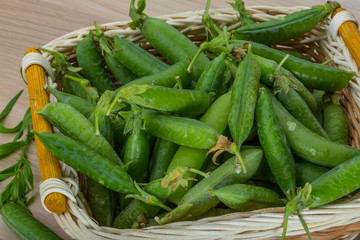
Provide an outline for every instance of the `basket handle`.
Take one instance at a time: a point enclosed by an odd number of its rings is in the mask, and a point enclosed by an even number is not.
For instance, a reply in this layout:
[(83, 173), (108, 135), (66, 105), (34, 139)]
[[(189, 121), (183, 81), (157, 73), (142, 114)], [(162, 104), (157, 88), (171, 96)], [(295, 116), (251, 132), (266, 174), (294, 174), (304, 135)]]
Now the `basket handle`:
[(358, 67), (360, 68), (360, 33), (358, 29), (357, 21), (356, 19), (350, 12), (343, 8), (338, 8), (333, 12), (332, 17), (332, 23), (335, 22), (334, 25), (340, 25), (333, 31), (339, 32), (340, 35), (344, 41), (355, 61)]
[[(33, 125), (33, 130), (41, 132), (53, 132), (51, 125), (45, 118), (39, 115), (35, 114), (36, 110), (40, 109), (48, 103), (49, 103), (49, 99), (44, 87), (46, 83), (45, 72), (43, 67), (37, 64), (33, 64), (27, 68), (25, 72), (27, 80), (31, 113)], [(35, 137), (35, 141), (38, 158), (42, 180), (43, 181), (50, 178), (62, 178), (62, 174), (59, 160), (54, 157), (43, 145), (36, 135)], [(52, 212), (59, 214), (65, 213), (66, 208), (66, 199), (63, 194), (54, 192), (48, 195), (45, 200), (45, 206)], [(35, 48), (29, 48), (24, 55), (31, 53), (35, 53), (42, 54)]]

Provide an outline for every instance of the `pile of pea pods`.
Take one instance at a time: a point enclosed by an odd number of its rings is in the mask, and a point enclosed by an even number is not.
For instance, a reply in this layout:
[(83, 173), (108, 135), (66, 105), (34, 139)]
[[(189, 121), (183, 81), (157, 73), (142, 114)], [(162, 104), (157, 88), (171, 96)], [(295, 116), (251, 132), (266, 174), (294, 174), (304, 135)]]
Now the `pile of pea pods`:
[(208, 39), (198, 46), (178, 30), (161, 20), (144, 15), (145, 1), (139, 0), (137, 9), (133, 0), (130, 5), (131, 29), (139, 28), (146, 39), (165, 60), (161, 60), (131, 41), (115, 36), (107, 38), (95, 21), (96, 32), (91, 31), (76, 47), (77, 66), (67, 62), (65, 55), (44, 49), (53, 54), (56, 60), (53, 64), (65, 92), (46, 87), (59, 101), (50, 103), (37, 112), (59, 129), (64, 135), (34, 132), (53, 155), (87, 176), (87, 199), (93, 215), (100, 225), (121, 228), (136, 228), (187, 220), (270, 207), (285, 206), (284, 229), (285, 238), (288, 217), (306, 208), (315, 208), (331, 202), (357, 190), (360, 186), (360, 150), (348, 145), (348, 128), (346, 116), (340, 107), (338, 94), (355, 74), (313, 62), (301, 54), (276, 50), (270, 46), (301, 36), (312, 29), (340, 5), (334, 1), (263, 23), (253, 23), (241, 0), (230, 3), (238, 13), (242, 26), (232, 31), (217, 26), (208, 14), (210, 4), (209, 0), (202, 18)]

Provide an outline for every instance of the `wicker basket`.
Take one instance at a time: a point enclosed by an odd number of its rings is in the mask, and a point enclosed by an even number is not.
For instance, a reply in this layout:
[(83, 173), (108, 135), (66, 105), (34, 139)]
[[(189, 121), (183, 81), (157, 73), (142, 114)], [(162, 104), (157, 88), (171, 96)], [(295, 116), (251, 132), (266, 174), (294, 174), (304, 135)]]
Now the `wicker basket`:
[[(79, 189), (79, 179), (76, 171), (63, 164), (62, 168), (65, 186), (46, 181), (41, 186), (41, 195), (42, 201), (50, 191), (60, 191), (68, 196), (68, 210), (62, 215), (53, 214), (61, 227), (72, 237), (78, 239), (232, 239), (236, 238), (247, 239), (277, 238), (281, 235), (284, 209), (280, 208), (263, 209), (250, 212), (235, 213), (217, 217), (207, 218), (191, 222), (178, 222), (166, 225), (133, 230), (128, 228), (123, 230), (97, 226), (96, 222), (88, 216), (84, 202), (84, 198)], [(350, 198), (323, 207), (302, 212), (304, 218), (308, 225), (314, 239), (351, 239), (353, 234), (360, 232), (360, 195), (358, 194)], [(338, 36), (333, 38), (329, 31), (329, 22), (322, 26), (317, 26), (314, 30), (298, 39), (292, 40), (278, 47), (291, 49), (303, 53), (317, 62), (322, 62), (330, 58), (334, 59), (332, 66), (359, 73), (357, 67), (342, 39)], [(360, 93), (360, 78), (354, 78), (350, 83), (347, 88), (342, 91), (341, 104), (344, 110), (348, 113), (349, 133), (350, 144), (355, 147), (360, 148), (359, 134), (360, 130), (359, 119)], [(188, 12), (159, 17), (177, 28), (198, 44), (205, 40), (205, 32), (201, 21), (202, 11)], [(88, 27), (65, 35), (47, 44), (43, 47), (65, 53), (69, 56), (70, 61), (75, 61), (75, 47), (80, 40), (84, 38), (92, 27)], [(127, 26), (127, 22), (117, 22), (106, 24), (101, 26), (106, 36), (111, 37), (112, 34), (116, 34), (123, 38), (136, 42), (153, 54), (157, 55), (156, 51), (146, 42), (140, 32), (131, 30)], [(258, 6), (248, 8), (254, 20), (259, 21), (267, 21), (297, 11), (305, 9), (307, 7), (299, 7), (285, 8)], [(221, 26), (227, 24), (229, 31), (241, 25), (237, 22), (237, 14), (231, 9), (210, 10), (213, 19)], [(306, 235), (297, 216), (290, 216), (287, 235), (289, 239), (307, 239)], [(51, 55), (44, 53), (43, 57), (50, 62), (53, 60)], [(49, 85), (56, 86), (56, 85), (49, 76)], [(57, 101), (51, 96), (49, 101)]]

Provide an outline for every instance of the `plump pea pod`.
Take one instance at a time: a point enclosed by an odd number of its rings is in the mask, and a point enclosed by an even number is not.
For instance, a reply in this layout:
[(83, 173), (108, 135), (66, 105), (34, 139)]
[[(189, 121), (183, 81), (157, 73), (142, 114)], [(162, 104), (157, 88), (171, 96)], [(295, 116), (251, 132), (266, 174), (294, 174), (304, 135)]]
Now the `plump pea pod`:
[(323, 124), (325, 132), (326, 132), (331, 140), (337, 142), (344, 144), (348, 144), (348, 127), (347, 118), (340, 106), (335, 104), (335, 103), (330, 102), (325, 106), (324, 113), (324, 124)]
[(150, 181), (156, 180), (164, 177), (169, 165), (175, 154), (179, 148), (179, 145), (176, 144), (172, 142), (161, 138), (157, 138), (156, 142), (152, 156), (152, 161), (153, 163), (150, 175)]
[(260, 68), (258, 64), (254, 58), (250, 47), (246, 57), (239, 65), (237, 69), (236, 76), (234, 82), (232, 86), (231, 97), (231, 106), (228, 121), (228, 125), (232, 136), (237, 145), (240, 147), (247, 138), (250, 132), (253, 125), (255, 108), (257, 99), (257, 94), (259, 86), (260, 76), (261, 75)]
[(281, 51), (292, 56), (305, 60), (310, 61), (308, 58), (299, 52), (295, 51), (287, 50), (279, 50)]
[[(199, 49), (189, 38), (169, 24), (159, 19), (155, 18), (149, 17), (142, 13), (145, 7), (145, 1), (141, 2), (144, 4), (137, 9), (135, 7), (135, 0), (132, 0), (130, 6), (130, 16), (133, 21), (128, 25), (133, 29), (139, 27), (142, 33), (150, 43), (159, 53), (173, 64), (187, 58), (193, 58)], [(197, 81), (207, 65), (208, 65), (210, 61), (202, 52), (195, 63), (195, 67), (192, 72), (193, 80)]]
[(100, 226), (111, 226), (114, 218), (116, 207), (116, 203), (115, 201), (116, 197), (116, 193), (107, 188), (94, 180), (90, 178), (87, 178), (87, 197), (89, 206), (91, 210), (92, 215), (96, 220)]
[(56, 98), (59, 102), (67, 104), (73, 107), (87, 118), (89, 118), (96, 108), (96, 105), (80, 97), (69, 94), (59, 91), (55, 90), (47, 85), (46, 84), (45, 89), (55, 96)]
[(297, 120), (281, 105), (273, 95), (269, 94), (271, 98), (278, 121), (285, 134), (293, 153), (303, 159), (322, 166), (332, 167), (336, 166), (353, 157), (360, 154), (360, 150), (349, 146), (334, 142), (319, 135), (307, 128)]
[(106, 64), (108, 68), (113, 75), (115, 79), (123, 85), (137, 78), (137, 76), (119, 62), (115, 57), (112, 51), (110, 50), (113, 48), (113, 44), (110, 39), (106, 38), (103, 32), (98, 25), (96, 21), (94, 23), (96, 30), (95, 35), (99, 42), (100, 48)]
[(125, 143), (124, 164), (129, 164), (128, 172), (133, 179), (137, 182), (141, 183), (146, 182), (148, 174), (149, 158), (149, 139), (145, 131), (135, 128), (130, 134), (127, 138)]
[(49, 103), (41, 109), (37, 111), (37, 114), (44, 116), (48, 120), (64, 134), (78, 140), (100, 154), (117, 164), (122, 164), (120, 159), (107, 140), (100, 134), (96, 134), (96, 130), (93, 124), (87, 119), (79, 112), (71, 106), (61, 103)]
[(168, 65), (136, 44), (128, 40), (122, 39), (118, 35), (113, 35), (114, 39), (114, 49), (113, 54), (115, 59), (126, 67), (139, 77), (141, 77), (155, 74), (165, 70), (169, 67)]
[(321, 125), (323, 126), (324, 116), (324, 112), (323, 112), (325, 105), (323, 99), (323, 95), (324, 97), (325, 92), (321, 90), (318, 90), (314, 89), (312, 93), (317, 103), (318, 108), (317, 109), (316, 113), (315, 111), (315, 116)]
[(130, 193), (139, 193), (134, 184), (132, 179), (129, 174), (126, 173), (124, 169), (117, 164), (104, 157), (86, 145), (69, 137), (57, 134), (43, 133), (34, 132), (34, 133), (51, 153), (57, 158), (64, 162), (68, 165), (81, 172), (95, 181), (114, 191), (127, 194)]
[(312, 182), (318, 178), (325, 173), (329, 171), (329, 169), (325, 167), (320, 166), (300, 159), (295, 159), (296, 177), (297, 186), (304, 186), (306, 182)]
[[(337, 91), (343, 89), (347, 85), (349, 81), (355, 74), (354, 72), (350, 72), (346, 71), (336, 68), (334, 68), (300, 59), (293, 56), (290, 56), (282, 66), (293, 73), (292, 74), (302, 82), (307, 88), (311, 88), (316, 89), (327, 91)], [(275, 62), (280, 63), (287, 54), (280, 51), (266, 46), (258, 43), (252, 42), (251, 44), (253, 53), (262, 57), (274, 60)], [(248, 42), (245, 41), (238, 40), (230, 41), (233, 45), (238, 47)]]
[[(234, 159), (232, 158), (229, 159), (219, 167), (211, 173), (208, 177), (203, 179), (188, 191), (184, 196), (179, 204), (181, 206), (189, 204), (193, 204), (193, 207), (186, 212), (193, 217), (203, 214), (213, 207), (215, 207), (220, 201), (214, 196), (208, 193), (209, 190), (217, 189), (224, 186), (237, 183), (242, 183), (246, 181), (254, 174), (258, 167), (262, 158), (263, 153), (261, 149), (252, 149), (250, 150), (246, 150), (241, 153), (243, 157), (248, 170), (246, 173), (242, 172), (239, 172), (239, 168), (234, 166)], [(169, 222), (165, 219), (160, 220), (163, 224)]]
[(166, 112), (170, 112), (190, 116), (196, 116), (205, 112), (209, 108), (212, 99), (214, 95), (213, 93), (205, 93), (197, 90), (179, 89), (169, 88), (160, 86), (152, 85), (131, 85), (122, 89), (118, 92), (118, 96), (123, 99), (130, 103), (135, 104), (147, 108)]
[[(146, 218), (150, 218), (155, 216), (160, 209), (159, 207), (151, 206), (141, 201), (135, 199), (124, 209), (120, 213), (115, 219), (113, 223), (113, 227), (118, 228), (124, 229), (126, 228), (130, 228), (136, 220), (137, 216), (143, 214)], [(171, 193), (170, 188), (162, 188), (161, 183), (161, 179), (150, 182), (147, 186), (146, 185), (144, 190), (149, 193), (152, 194), (162, 201), (166, 201), (166, 200)]]
[(3, 220), (6, 224), (20, 239), (25, 240), (42, 240), (46, 239), (57, 240), (61, 240), (61, 238), (47, 227), (35, 218), (32, 215), (29, 210), (15, 203), (10, 202), (3, 206), (0, 210), (1, 215)]
[[(314, 113), (317, 111), (317, 102), (315, 98), (311, 93), (304, 85), (301, 81), (300, 81), (289, 71), (282, 67), (280, 67), (279, 72), (290, 80), (289, 84), (293, 87), (293, 89), (297, 91)], [(273, 88), (276, 77), (275, 73), (277, 69), (279, 64), (273, 60), (267, 59), (257, 55), (254, 55), (254, 57), (257, 61), (260, 67), (261, 71), (261, 76), (260, 81), (268, 87)]]
[(260, 142), (270, 168), (278, 184), (288, 199), (292, 199), (294, 197), (296, 185), (296, 180), (294, 160), (289, 146), (283, 131), (276, 118), (270, 97), (264, 88), (262, 87), (256, 108), (256, 112), (255, 114), (258, 134)]
[(232, 39), (236, 39), (247, 40), (255, 41), (263, 44), (270, 45), (280, 43), (300, 36), (314, 28), (321, 20), (325, 19), (328, 15), (332, 13), (336, 7), (340, 6), (335, 2), (337, 4), (330, 5), (328, 2), (324, 5), (314, 6), (313, 8), (300, 11), (290, 14), (280, 18), (260, 23), (243, 26), (237, 29), (232, 32)]
[[(79, 74), (77, 73), (69, 73), (63, 77), (62, 80), (63, 86), (66, 92), (72, 95), (77, 96), (93, 104), (97, 101), (99, 97), (97, 91), (97, 90), (90, 86), (90, 82)], [(77, 80), (71, 79), (71, 78), (71, 77), (76, 79)]]
[(223, 53), (211, 61), (207, 66), (204, 71), (201, 75), (196, 85), (196, 90), (199, 90), (205, 92), (214, 92), (218, 93), (222, 85), (224, 76), (225, 68), (225, 52), (223, 52)]
[(110, 78), (103, 64), (95, 43), (93, 39), (93, 35), (94, 35), (92, 31), (90, 31), (87, 37), (79, 42), (76, 48), (76, 53), (77, 61), (82, 70), (81, 71), (82, 75), (87, 79), (89, 79), (92, 85), (98, 89), (101, 93), (107, 90), (115, 90), (115, 87)]
[(227, 206), (238, 211), (250, 211), (263, 208), (273, 207), (280, 206), (284, 205), (284, 204), (280, 195), (272, 190), (263, 187), (243, 184), (234, 184), (232, 185), (228, 185), (218, 189), (214, 190), (210, 190), (209, 193), (214, 195), (222, 202)]
[[(282, 239), (285, 239), (288, 217), (293, 214), (307, 208), (316, 208), (332, 202), (360, 188), (360, 183), (358, 179), (360, 175), (360, 155), (357, 155), (340, 164), (334, 168), (322, 175), (311, 183), (312, 184), (307, 183), (297, 196), (292, 201), (288, 202), (285, 208), (284, 227)], [(306, 223), (302, 219), (304, 228), (310, 236)]]
[[(208, 110), (199, 120), (199, 121), (212, 127), (218, 132), (222, 132), (226, 129), (227, 123), (227, 119), (229, 114), (231, 94), (227, 93), (220, 97), (212, 104)], [(175, 169), (179, 168), (190, 167), (194, 169), (199, 169), (203, 166), (205, 161), (207, 157), (207, 149), (200, 149), (184, 146), (180, 146), (178, 150), (171, 161), (167, 170), (167, 173), (171, 174)], [(171, 195), (170, 200), (175, 203), (178, 203), (186, 192), (185, 188), (179, 186), (175, 192)], [(192, 178), (196, 176), (196, 174), (189, 172), (184, 172), (184, 178), (188, 177)], [(188, 182), (188, 190), (191, 186), (192, 182)]]
[[(87, 197), (92, 216), (96, 219), (100, 226), (111, 226), (114, 216), (116, 208), (116, 194), (112, 191), (99, 183), (88, 177), (87, 180)], [(109, 120), (109, 116), (106, 116), (107, 106), (111, 100), (111, 91), (105, 91), (100, 98), (96, 108), (93, 113), (89, 119), (93, 124), (97, 125), (101, 134), (106, 138), (109, 143), (113, 146), (113, 136), (112, 125)], [(96, 130), (98, 128), (95, 126)]]
[(326, 138), (328, 138), (328, 136), (326, 132), (320, 124), (309, 107), (303, 99), (294, 89), (290, 88), (289, 88), (287, 93), (286, 94), (284, 90), (281, 90), (278, 94), (278, 99), (287, 110), (300, 122), (305, 126), (314, 132)]

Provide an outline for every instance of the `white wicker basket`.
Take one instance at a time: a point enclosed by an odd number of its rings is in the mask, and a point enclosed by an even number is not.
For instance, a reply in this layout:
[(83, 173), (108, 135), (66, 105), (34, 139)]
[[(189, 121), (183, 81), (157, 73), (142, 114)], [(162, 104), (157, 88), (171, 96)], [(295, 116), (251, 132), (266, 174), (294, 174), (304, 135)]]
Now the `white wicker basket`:
[[(235, 213), (217, 217), (207, 218), (196, 221), (180, 222), (159, 226), (133, 230), (128, 228), (123, 230), (97, 226), (96, 222), (88, 216), (84, 204), (84, 197), (78, 189), (79, 180), (76, 171), (63, 164), (62, 166), (64, 181), (69, 187), (62, 187), (59, 183), (48, 181), (44, 182), (41, 187), (41, 198), (45, 200), (46, 194), (52, 191), (60, 191), (68, 195), (68, 210), (62, 215), (53, 214), (61, 227), (72, 237), (76, 239), (235, 239), (261, 239), (277, 238), (282, 234), (283, 208), (263, 209), (251, 212)], [(319, 239), (352, 239), (351, 234), (360, 232), (360, 195), (357, 195), (343, 202), (333, 203), (317, 209), (304, 210), (302, 214), (314, 238)], [(306, 53), (318, 62), (331, 58), (335, 61), (332, 65), (342, 69), (354, 71), (358, 73), (358, 69), (343, 41), (340, 36), (333, 37), (329, 30), (329, 23), (325, 23), (299, 39), (288, 41), (285, 45), (298, 51)], [(349, 120), (351, 145), (359, 148), (360, 144), (359, 137), (360, 130), (358, 117), (360, 113), (359, 109), (360, 103), (360, 78), (354, 78), (346, 89), (342, 91), (342, 97), (341, 102), (344, 109), (348, 114)], [(199, 43), (205, 39), (205, 32), (201, 21), (202, 11), (196, 11), (159, 17), (187, 35), (195, 42)], [(75, 56), (75, 48), (79, 41), (84, 38), (93, 26), (72, 32), (52, 41), (43, 47), (65, 53), (73, 60)], [(140, 45), (152, 52), (151, 46), (147, 44), (139, 30), (130, 30), (127, 26), (127, 22), (116, 22), (100, 26), (108, 37), (115, 33), (123, 38), (136, 42), (142, 42)], [(261, 6), (247, 8), (252, 14), (252, 18), (258, 21), (265, 21), (298, 11), (307, 7), (297, 7), (285, 8)], [(211, 17), (221, 26), (227, 24), (229, 31), (241, 25), (237, 22), (237, 13), (230, 9), (210, 10)], [(306, 239), (304, 230), (297, 216), (290, 216), (287, 235), (289, 239)], [(43, 57), (49, 61), (53, 60), (51, 55), (44, 53)], [(49, 76), (49, 85), (55, 86), (52, 80)], [(52, 95), (50, 101), (55, 101)]]

